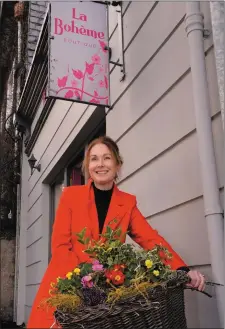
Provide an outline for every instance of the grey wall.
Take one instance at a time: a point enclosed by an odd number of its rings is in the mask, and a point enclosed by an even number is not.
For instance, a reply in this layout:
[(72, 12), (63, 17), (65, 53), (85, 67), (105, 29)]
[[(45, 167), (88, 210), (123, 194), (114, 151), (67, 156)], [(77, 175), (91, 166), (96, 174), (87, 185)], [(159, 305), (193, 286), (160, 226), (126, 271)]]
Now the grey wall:
[[(111, 95), (114, 108), (107, 118), (107, 133), (117, 141), (124, 159), (124, 165), (120, 178), (119, 187), (124, 190), (137, 196), (139, 207), (150, 223), (156, 229), (171, 243), (173, 247), (191, 267), (199, 269), (210, 279), (211, 271), (207, 232), (204, 214), (199, 156), (196, 131), (189, 57), (189, 51), (184, 21), (185, 11), (185, 2), (132, 2), (124, 13), (124, 30), (126, 77), (125, 82), (120, 82), (120, 73), (119, 68), (115, 68), (111, 75)], [(214, 140), (218, 174), (221, 193), (223, 192), (224, 147), (221, 117), (216, 77), (215, 62), (212, 37), (204, 41), (205, 46)], [(187, 292), (187, 311), (189, 327), (198, 328), (216, 328), (218, 324), (218, 317), (215, 298), (209, 300), (203, 295)], [(110, 41), (114, 61), (118, 58), (119, 50), (117, 40), (119, 30), (115, 30)], [(211, 29), (209, 3), (201, 2), (201, 8), (205, 16), (205, 27)], [(115, 23), (112, 18), (111, 24)]]

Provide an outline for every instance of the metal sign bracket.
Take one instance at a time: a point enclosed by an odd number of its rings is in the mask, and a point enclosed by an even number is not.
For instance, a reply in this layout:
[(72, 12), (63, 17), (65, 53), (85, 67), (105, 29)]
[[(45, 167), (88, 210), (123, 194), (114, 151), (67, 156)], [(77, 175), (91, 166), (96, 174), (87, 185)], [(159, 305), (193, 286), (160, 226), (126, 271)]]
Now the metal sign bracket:
[(118, 32), (119, 54), (119, 58), (116, 62), (111, 60), (112, 52), (112, 48), (110, 47), (106, 47), (106, 48), (109, 52), (109, 63), (120, 67), (121, 77), (120, 81), (122, 81), (124, 80), (126, 75), (125, 70), (124, 50), (124, 36), (123, 25), (122, 6), (122, 2), (116, 2), (116, 4), (117, 8), (116, 8), (118, 23), (118, 29), (117, 34)]

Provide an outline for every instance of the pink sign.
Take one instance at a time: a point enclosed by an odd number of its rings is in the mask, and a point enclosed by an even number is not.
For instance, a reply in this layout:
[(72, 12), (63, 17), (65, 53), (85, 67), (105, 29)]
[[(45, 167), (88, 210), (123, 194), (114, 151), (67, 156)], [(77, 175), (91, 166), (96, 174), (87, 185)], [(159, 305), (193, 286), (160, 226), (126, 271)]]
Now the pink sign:
[(49, 75), (48, 96), (63, 99), (91, 104), (97, 104), (106, 106), (110, 106), (109, 93), (109, 62), (108, 41), (108, 12), (107, 5), (90, 1), (80, 2), (75, 1), (71, 2), (51, 2), (50, 13), (50, 26)]

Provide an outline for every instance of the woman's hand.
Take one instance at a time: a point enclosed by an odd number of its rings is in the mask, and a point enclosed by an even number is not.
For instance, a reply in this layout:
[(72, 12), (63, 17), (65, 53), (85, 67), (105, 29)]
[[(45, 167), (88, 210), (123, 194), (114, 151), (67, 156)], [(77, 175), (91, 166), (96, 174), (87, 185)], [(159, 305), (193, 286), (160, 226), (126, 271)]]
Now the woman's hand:
[(205, 278), (203, 274), (202, 275), (199, 271), (193, 270), (191, 270), (186, 274), (190, 277), (191, 281), (187, 286), (189, 287), (198, 289), (199, 291), (203, 291), (205, 288)]

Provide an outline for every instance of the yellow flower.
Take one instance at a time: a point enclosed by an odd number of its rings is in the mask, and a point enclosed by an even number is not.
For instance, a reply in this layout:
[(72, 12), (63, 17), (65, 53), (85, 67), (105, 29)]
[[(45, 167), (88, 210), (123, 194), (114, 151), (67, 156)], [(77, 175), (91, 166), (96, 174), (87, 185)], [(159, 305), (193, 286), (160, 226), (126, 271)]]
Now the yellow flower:
[(61, 278), (59, 277), (57, 277), (57, 281), (58, 283)]
[(76, 275), (80, 275), (80, 271), (82, 271), (78, 268), (76, 268), (75, 267), (74, 272)]
[(158, 270), (154, 270), (153, 273), (155, 276), (159, 276), (160, 272)]
[(153, 266), (153, 262), (152, 261), (148, 259), (148, 260), (145, 261), (145, 264), (148, 269), (149, 269)]
[(70, 281), (73, 274), (72, 272), (68, 272), (66, 275), (66, 276)]
[(53, 282), (52, 281), (50, 285), (53, 289), (55, 287), (55, 283)]

